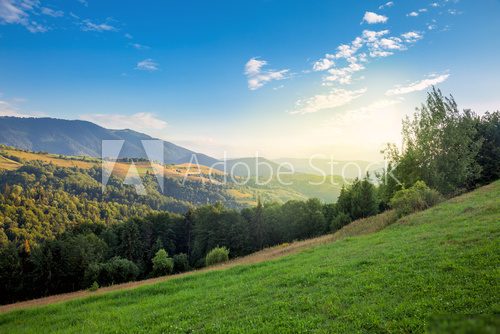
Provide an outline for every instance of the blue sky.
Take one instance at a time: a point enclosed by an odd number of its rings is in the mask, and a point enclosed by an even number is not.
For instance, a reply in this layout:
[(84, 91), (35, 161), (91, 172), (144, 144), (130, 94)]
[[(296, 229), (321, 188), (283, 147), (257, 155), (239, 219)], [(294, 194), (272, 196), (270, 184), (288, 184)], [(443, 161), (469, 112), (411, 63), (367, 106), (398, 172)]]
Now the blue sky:
[(500, 2), (495, 0), (365, 1), (301, 1), (279, 0), (225, 1), (183, 1), (0, 0), (0, 115), (39, 116), (89, 120), (110, 128), (131, 128), (218, 157), (227, 152), (228, 156), (264, 155), (270, 157), (307, 157), (313, 154), (333, 155), (337, 159), (376, 159), (384, 142), (400, 142), (400, 120), (421, 103), (432, 84), (455, 96), (460, 107), (473, 109), (479, 113), (500, 108), (499, 58), (500, 44)]

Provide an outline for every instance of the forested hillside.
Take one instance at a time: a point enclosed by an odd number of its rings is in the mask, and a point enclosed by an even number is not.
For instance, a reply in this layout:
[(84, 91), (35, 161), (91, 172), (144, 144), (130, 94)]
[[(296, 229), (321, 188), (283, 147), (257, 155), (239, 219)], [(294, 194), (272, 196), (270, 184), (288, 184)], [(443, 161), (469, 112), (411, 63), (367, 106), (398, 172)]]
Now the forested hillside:
[[(33, 308), (25, 308), (0, 315), (0, 331), (8, 333), (39, 333), (40, 326), (52, 332), (88, 333), (105, 332), (159, 332), (290, 333), (305, 331), (324, 333), (388, 332), (395, 333), (495, 333), (499, 325), (497, 312), (499, 291), (495, 269), (499, 262), (498, 241), (500, 235), (498, 198), (500, 194), (500, 183), (496, 182), (475, 191), (450, 200), (426, 211), (408, 216), (377, 233), (345, 238), (304, 250), (300, 253), (261, 263), (239, 265), (230, 269), (189, 275), (158, 283), (111, 292), (105, 292), (74, 300)], [(372, 221), (369, 217), (364, 224), (366, 229)]]
[[(4, 148), (2, 164), (5, 168), (0, 170), (0, 295), (3, 303), (92, 287), (102, 286), (197, 268), (230, 258), (245, 255), (266, 247), (337, 231), (354, 220), (368, 217), (392, 208), (397, 218), (430, 207), (447, 198), (500, 178), (500, 112), (488, 113), (480, 117), (469, 111), (459, 111), (453, 98), (444, 98), (440, 91), (434, 90), (420, 109), (404, 123), (404, 148), (400, 151), (394, 146), (389, 146), (386, 152), (391, 163), (375, 185), (368, 175), (343, 186), (336, 203), (325, 203), (317, 199), (293, 200), (281, 203), (259, 199), (255, 206), (243, 207), (231, 194), (240, 190), (215, 183), (202, 183), (203, 171), (184, 184), (173, 178), (167, 178), (167, 195), (161, 194), (155, 177), (144, 167), (141, 175), (148, 195), (137, 195), (133, 186), (124, 184), (119, 174), (112, 177), (102, 193), (101, 172), (98, 161), (76, 158), (41, 155), (43, 161), (22, 159), (10, 149)], [(21, 152), (23, 157), (41, 156), (30, 152)], [(276, 191), (271, 184), (267, 189)]]

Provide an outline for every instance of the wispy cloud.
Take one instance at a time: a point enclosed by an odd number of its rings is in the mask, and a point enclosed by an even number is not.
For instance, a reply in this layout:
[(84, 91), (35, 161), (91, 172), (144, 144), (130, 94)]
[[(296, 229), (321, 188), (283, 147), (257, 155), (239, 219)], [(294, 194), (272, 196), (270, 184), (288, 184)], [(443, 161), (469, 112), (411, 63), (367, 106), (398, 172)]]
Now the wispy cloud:
[(409, 13), (405, 16), (411, 17), (415, 17), (419, 16), (419, 13), (415, 11), (413, 11)]
[[(36, 113), (26, 112), (19, 109), (16, 102), (9, 102), (4, 100), (0, 100), (0, 116), (23, 117), (21, 118), (35, 117), (39, 117), (46, 116), (45, 114), (41, 113)], [(22, 99), (13, 99), (13, 101), (17, 101), (19, 102), (24, 100)]]
[(443, 74), (439, 75), (433, 74), (424, 79), (419, 81), (413, 82), (407, 85), (399, 85), (389, 90), (384, 95), (388, 96), (402, 95), (418, 91), (422, 91), (432, 86), (443, 82), (447, 80), (450, 75), (448, 74)]
[(134, 48), (138, 50), (147, 50), (151, 48), (148, 46), (137, 43), (130, 43), (130, 45)]
[(131, 115), (117, 114), (89, 114), (81, 115), (80, 119), (89, 121), (110, 129), (130, 129), (142, 132), (148, 132), (154, 130), (162, 130), (166, 128), (168, 124), (167, 122), (159, 118), (154, 113), (140, 112)]
[(383, 23), (387, 22), (388, 18), (387, 16), (377, 14), (373, 12), (367, 12), (369, 11), (365, 12), (363, 19), (363, 21), (369, 24), (372, 24)]
[(32, 13), (38, 14), (38, 10), (40, 6), (40, 2), (35, 0), (23, 0), (19, 1), (9, 0), (0, 0), (0, 24), (18, 24), (23, 26), (29, 31), (33, 33), (46, 32), (49, 28), (31, 18)]
[(263, 70), (263, 67), (267, 65), (267, 61), (256, 58), (252, 58), (245, 64), (245, 73), (247, 77), (248, 87), (251, 90), (255, 90), (260, 88), (266, 84), (272, 81), (277, 80), (282, 80), (286, 78), (289, 71), (288, 69), (280, 70)]
[(151, 72), (159, 70), (159, 68), (158, 64), (154, 61), (152, 59), (148, 58), (137, 63), (136, 68), (138, 70), (148, 71)]
[(64, 12), (60, 10), (56, 10), (46, 7), (42, 7), (41, 9), (41, 13), (48, 16), (55, 17), (60, 17), (64, 16)]
[(86, 19), (81, 22), (81, 27), (82, 31), (90, 31), (103, 32), (114, 31), (118, 31), (118, 29), (110, 24), (106, 22), (104, 23), (95, 23), (88, 19)]
[(86, 0), (77, 0), (79, 3), (86, 7), (88, 7), (88, 1)]
[(386, 2), (385, 4), (379, 6), (378, 8), (381, 10), (385, 8), (388, 8), (393, 6), (394, 4), (394, 2), (392, 1), (388, 1), (390, 2)]
[(366, 92), (366, 88), (355, 90), (335, 89), (331, 89), (328, 93), (324, 94), (319, 94), (307, 99), (297, 101), (295, 110), (290, 112), (292, 114), (305, 114), (317, 112), (321, 110), (331, 109), (349, 104), (352, 101), (362, 96)]

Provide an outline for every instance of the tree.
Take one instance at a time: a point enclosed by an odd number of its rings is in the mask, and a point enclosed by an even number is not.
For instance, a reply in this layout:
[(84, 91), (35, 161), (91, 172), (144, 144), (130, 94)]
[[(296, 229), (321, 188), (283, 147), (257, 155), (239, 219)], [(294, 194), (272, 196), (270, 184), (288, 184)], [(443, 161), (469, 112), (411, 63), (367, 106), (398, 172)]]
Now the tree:
[(172, 258), (168, 257), (167, 253), (164, 249), (160, 249), (155, 255), (153, 259), (152, 258), (153, 268), (153, 275), (156, 276), (163, 276), (172, 273), (174, 266), (174, 262)]
[(481, 169), (476, 160), (477, 155), (481, 147), (482, 140), (477, 140), (475, 116), (470, 110), (459, 111), (453, 96), (443, 97), (441, 91), (434, 88), (428, 94), (427, 101), (418, 109), (411, 120), (408, 116), (403, 122), (403, 149), (400, 155), (395, 156), (392, 163), (397, 166), (397, 175), (407, 188), (419, 180), (422, 180), (431, 187), (436, 189), (445, 194), (450, 194), (471, 187), (480, 175)]
[(14, 244), (10, 243), (6, 247), (0, 248), (0, 290), (1, 302), (4, 303), (15, 301), (17, 295), (20, 291), (21, 286), (19, 282), (21, 278), (22, 271), (21, 262), (18, 252)]
[(378, 201), (375, 187), (369, 180), (368, 174), (363, 180), (355, 179), (352, 184), (347, 187), (343, 186), (340, 193), (336, 206), (337, 214), (344, 213), (352, 220), (367, 217), (378, 213)]
[(188, 271), (190, 267), (189, 266), (189, 260), (187, 254), (183, 253), (181, 253), (173, 256), (174, 266), (174, 272), (178, 273)]
[(252, 222), (252, 226), (251, 230), (253, 238), (253, 243), (256, 247), (257, 251), (258, 250), (262, 249), (264, 244), (264, 231), (263, 212), (263, 208), (260, 197), (259, 195), (257, 205), (254, 211)]
[(351, 219), (349, 215), (344, 212), (339, 212), (333, 219), (331, 222), (330, 227), (331, 231), (334, 232), (340, 229), (351, 222)]
[(482, 170), (481, 175), (478, 181), (483, 184), (487, 183), (500, 178), (500, 111), (497, 111), (493, 113), (488, 112), (477, 120), (476, 129), (477, 127), (477, 141), (482, 141), (482, 145), (479, 151), (477, 160)]
[(118, 257), (114, 257), (107, 262), (100, 265), (99, 278), (98, 282), (101, 286), (106, 285), (117, 284), (135, 280), (139, 276), (140, 271), (136, 264), (130, 260)]

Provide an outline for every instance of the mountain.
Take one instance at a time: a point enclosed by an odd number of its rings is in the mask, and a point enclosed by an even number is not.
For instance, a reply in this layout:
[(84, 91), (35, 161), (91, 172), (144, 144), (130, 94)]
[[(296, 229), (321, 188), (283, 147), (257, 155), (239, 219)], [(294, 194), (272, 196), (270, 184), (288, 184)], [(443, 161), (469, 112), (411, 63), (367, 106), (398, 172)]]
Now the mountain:
[(239, 176), (244, 178), (250, 176), (258, 176), (264, 178), (268, 178), (271, 176), (276, 176), (278, 172), (283, 173), (290, 172), (286, 165), (280, 168), (280, 164), (265, 158), (261, 157), (256, 158), (254, 157), (243, 157), (245, 158), (230, 159), (226, 161), (226, 169), (225, 171), (222, 164), (215, 167), (220, 170), (232, 175)]
[(373, 162), (356, 160), (354, 161), (346, 161), (334, 160), (332, 165), (332, 160), (326, 159), (312, 159), (312, 162), (308, 159), (294, 158), (280, 158), (278, 159), (273, 159), (273, 161), (279, 164), (290, 164), (293, 168), (295, 172), (318, 175), (334, 175), (343, 176), (347, 179), (352, 179), (356, 177), (363, 178), (368, 171), (373, 176), (375, 172), (381, 172), (384, 166), (384, 162)]
[[(119, 157), (138, 158), (147, 158), (145, 151), (140, 140), (153, 140), (157, 139), (148, 135), (127, 129), (123, 130), (113, 130), (104, 128), (88, 121), (47, 118), (32, 118), (0, 117), (0, 143), (22, 149), (33, 151), (39, 151), (74, 156), (84, 155), (94, 157), (101, 157), (102, 140), (125, 140), (124, 144), (120, 153)], [(206, 155), (194, 152), (163, 140), (165, 164), (178, 164), (190, 162), (193, 154), (195, 154), (200, 164), (210, 166), (218, 161)]]

